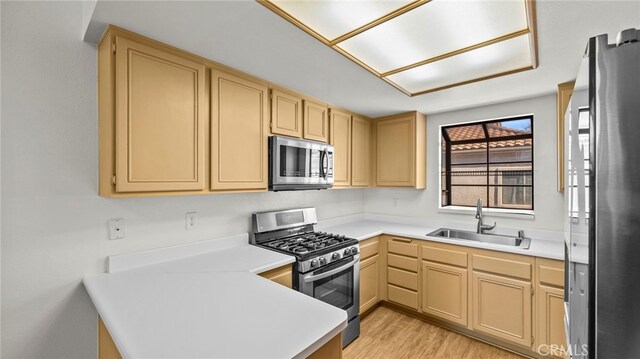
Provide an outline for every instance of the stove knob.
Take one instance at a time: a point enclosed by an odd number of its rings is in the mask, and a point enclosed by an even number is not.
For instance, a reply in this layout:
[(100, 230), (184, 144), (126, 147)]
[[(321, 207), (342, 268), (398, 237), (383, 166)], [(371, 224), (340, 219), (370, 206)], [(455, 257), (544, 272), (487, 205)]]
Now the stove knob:
[(319, 264), (321, 265), (325, 265), (326, 263), (326, 259), (324, 257), (320, 257), (318, 260)]
[(311, 268), (317, 267), (318, 265), (318, 261), (316, 259), (312, 259), (314, 260), (311, 260), (310, 265)]
[(351, 250), (351, 254), (354, 255), (358, 253), (358, 248), (356, 247), (352, 247)]
[(351, 252), (350, 248), (346, 248), (344, 251), (343, 257), (344, 256), (348, 256), (352, 253)]
[(332, 260), (336, 260), (340, 258), (340, 254), (336, 252), (334, 254), (333, 252), (332, 259)]

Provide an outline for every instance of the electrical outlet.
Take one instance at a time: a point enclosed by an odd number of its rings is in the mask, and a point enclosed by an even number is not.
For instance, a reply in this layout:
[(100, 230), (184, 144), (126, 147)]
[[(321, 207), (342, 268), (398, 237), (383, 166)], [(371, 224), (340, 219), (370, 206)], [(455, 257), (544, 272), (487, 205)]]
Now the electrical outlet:
[(197, 212), (187, 212), (185, 216), (185, 226), (186, 230), (192, 230), (196, 228), (197, 222)]
[(119, 219), (115, 219), (109, 220), (108, 224), (109, 232), (109, 239), (112, 240), (122, 239), (125, 238), (125, 222), (124, 218), (117, 218)]

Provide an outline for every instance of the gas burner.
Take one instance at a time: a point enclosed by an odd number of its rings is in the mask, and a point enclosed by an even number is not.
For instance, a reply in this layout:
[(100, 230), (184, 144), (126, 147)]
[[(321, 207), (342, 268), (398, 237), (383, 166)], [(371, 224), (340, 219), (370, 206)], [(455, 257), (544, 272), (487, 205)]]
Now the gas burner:
[(302, 254), (309, 252), (309, 250), (307, 248), (303, 247), (295, 247), (291, 249), (290, 249), (293, 253)]
[(269, 247), (277, 249), (282, 251), (301, 255), (302, 254), (312, 253), (334, 249), (338, 249), (347, 240), (344, 235), (339, 235), (323, 232), (308, 232), (285, 238), (280, 238), (265, 244)]

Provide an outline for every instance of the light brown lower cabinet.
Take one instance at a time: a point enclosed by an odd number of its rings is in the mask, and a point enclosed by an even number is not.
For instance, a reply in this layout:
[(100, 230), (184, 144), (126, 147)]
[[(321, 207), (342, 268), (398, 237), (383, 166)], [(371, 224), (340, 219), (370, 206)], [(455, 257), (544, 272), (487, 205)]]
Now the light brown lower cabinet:
[[(447, 327), (526, 355), (535, 356), (537, 348), (542, 345), (562, 347), (564, 342), (563, 307), (564, 268), (562, 261), (539, 258), (528, 256), (393, 236), (382, 235), (379, 244), (381, 256), (377, 260), (386, 259), (381, 265), (380, 285), (383, 290), (380, 294), (381, 301), (399, 309), (404, 310)], [(370, 262), (364, 261), (363, 265), (368, 267)], [(563, 353), (555, 353), (561, 357)]]
[(379, 289), (379, 277), (380, 279), (378, 254), (375, 255), (362, 261), (360, 267), (360, 307), (359, 312), (364, 313), (380, 301)]
[(530, 348), (533, 343), (532, 330), (532, 283), (496, 275), (473, 272), (473, 293), (471, 299), (473, 303), (473, 330), (494, 336), (509, 342)]
[(443, 319), (465, 326), (468, 324), (467, 316), (467, 290), (468, 286), (467, 275), (467, 269), (426, 261), (422, 261), (422, 312)]
[(359, 279), (360, 283), (360, 302), (359, 313), (363, 314), (369, 311), (377, 305), (381, 299), (381, 266), (380, 243), (380, 237), (375, 237), (365, 240), (360, 243), (360, 254), (361, 258)]
[(561, 358), (566, 357), (566, 339), (563, 320), (564, 312), (564, 267), (561, 261), (537, 258), (536, 263), (537, 293), (536, 291), (537, 305), (537, 346), (547, 346), (542, 349), (551, 356)]
[(119, 352), (102, 319), (98, 318), (98, 359), (120, 359), (122, 358)]
[(292, 265), (291, 264), (283, 266), (264, 272), (260, 273), (259, 275), (265, 278), (285, 286), (285, 287), (292, 288)]

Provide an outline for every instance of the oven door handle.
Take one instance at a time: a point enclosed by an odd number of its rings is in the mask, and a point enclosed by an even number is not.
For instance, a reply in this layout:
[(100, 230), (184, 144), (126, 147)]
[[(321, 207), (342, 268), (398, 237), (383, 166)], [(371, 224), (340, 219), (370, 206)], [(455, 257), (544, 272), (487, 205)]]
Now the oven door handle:
[(355, 256), (353, 260), (346, 264), (342, 266), (328, 271), (317, 275), (305, 276), (304, 278), (304, 282), (311, 282), (325, 278), (345, 270), (349, 268), (354, 266), (359, 260), (359, 256)]

